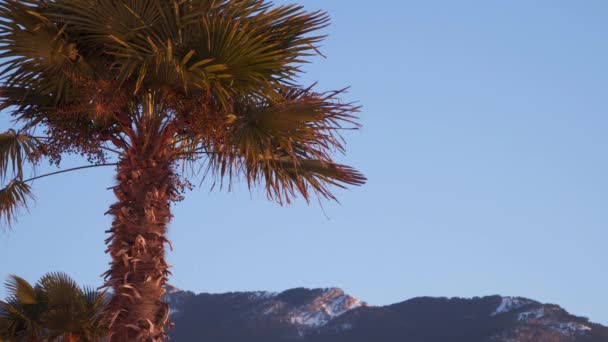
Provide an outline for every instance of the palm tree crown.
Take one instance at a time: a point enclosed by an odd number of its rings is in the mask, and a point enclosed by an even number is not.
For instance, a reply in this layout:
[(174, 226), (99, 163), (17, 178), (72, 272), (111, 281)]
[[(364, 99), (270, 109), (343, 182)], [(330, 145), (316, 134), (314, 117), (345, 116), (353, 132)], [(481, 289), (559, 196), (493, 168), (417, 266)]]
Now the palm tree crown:
[(63, 273), (47, 273), (33, 286), (22, 278), (14, 275), (5, 283), (8, 294), (6, 301), (0, 301), (0, 341), (3, 337), (6, 341), (53, 341), (58, 340), (69, 341), (76, 340), (84, 342), (92, 342), (101, 341), (107, 331), (101, 324), (98, 318), (106, 298), (105, 293), (101, 293), (85, 287), (80, 287), (67, 275)]
[[(264, 0), (7, 0), (0, 3), (1, 108), (7, 108), (19, 126), (0, 135), (0, 178), (5, 184), (0, 191), (0, 218), (10, 223), (18, 209), (26, 205), (32, 189), (26, 182), (46, 175), (25, 179), (23, 169), (25, 163), (36, 163), (44, 158), (59, 165), (63, 154), (76, 152), (86, 157), (91, 166), (116, 165), (118, 185), (113, 188), (118, 200), (108, 211), (115, 219), (107, 242), (112, 261), (106, 285), (115, 291), (107, 316), (110, 326), (117, 325), (137, 332), (120, 338), (135, 340), (160, 340), (164, 335), (162, 327), (167, 321), (168, 310), (160, 298), (169, 273), (164, 258), (165, 231), (170, 219), (169, 203), (183, 199), (181, 192), (189, 184), (184, 175), (201, 170), (221, 185), (230, 184), (233, 177), (243, 176), (250, 186), (262, 185), (270, 199), (287, 204), (299, 192), (307, 201), (312, 193), (334, 200), (330, 186), (361, 185), (365, 177), (352, 168), (334, 162), (330, 154), (345, 151), (339, 130), (358, 128), (355, 116), (358, 106), (339, 100), (343, 90), (320, 92), (297, 83), (301, 65), (318, 52), (317, 46), (323, 37), (317, 31), (329, 23), (325, 12), (308, 12), (296, 5), (276, 6)], [(179, 174), (178, 162), (184, 166)]]

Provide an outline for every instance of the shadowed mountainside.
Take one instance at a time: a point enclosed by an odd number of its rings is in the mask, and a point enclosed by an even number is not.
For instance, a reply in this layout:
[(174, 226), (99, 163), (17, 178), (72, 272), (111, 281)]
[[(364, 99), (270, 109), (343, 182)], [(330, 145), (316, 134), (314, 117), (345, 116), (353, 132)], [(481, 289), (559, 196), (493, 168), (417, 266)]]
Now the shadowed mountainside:
[(219, 294), (198, 294), (182, 291), (171, 292), (167, 297), (173, 308), (171, 317), (176, 326), (170, 333), (174, 342), (186, 342), (206, 340), (217, 342), (277, 342), (288, 341), (321, 342), (405, 341), (422, 342), (608, 342), (608, 328), (589, 322), (586, 318), (573, 316), (557, 305), (543, 304), (526, 298), (493, 296), (469, 298), (416, 298), (392, 305), (378, 307), (370, 306), (336, 288), (326, 289), (312, 289), (296, 288), (279, 293), (259, 292), (243, 292)]

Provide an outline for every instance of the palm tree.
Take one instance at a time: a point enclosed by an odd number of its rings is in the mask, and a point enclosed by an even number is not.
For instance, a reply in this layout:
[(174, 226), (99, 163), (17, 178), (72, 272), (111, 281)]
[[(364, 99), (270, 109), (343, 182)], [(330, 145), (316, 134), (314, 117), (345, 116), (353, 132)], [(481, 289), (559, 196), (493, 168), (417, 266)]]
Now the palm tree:
[(25, 280), (17, 276), (11, 276), (5, 284), (6, 289), (9, 294), (5, 301), (0, 301), (0, 318), (3, 323), (3, 329), (0, 335), (8, 340), (35, 341), (42, 341), (42, 336), (46, 333), (42, 321), (47, 303), (47, 298), (42, 288), (33, 286)]
[(24, 178), (24, 163), (36, 163), (45, 158), (58, 165), (66, 152), (86, 156), (89, 164), (51, 174), (91, 167), (115, 166), (117, 185), (112, 187), (117, 199), (108, 212), (114, 219), (106, 242), (112, 261), (104, 284), (114, 292), (105, 316), (110, 329), (109, 339), (120, 341), (162, 341), (170, 309), (162, 299), (169, 272), (165, 258), (166, 230), (171, 218), (170, 204), (183, 198), (183, 191), (191, 186), (185, 176), (209, 176), (211, 184), (230, 189), (234, 177), (243, 176), (250, 188), (261, 184), (269, 198), (287, 204), (299, 193), (308, 201), (312, 195), (335, 200), (330, 186), (363, 185), (365, 177), (351, 168), (334, 162), (330, 154), (344, 151), (340, 130), (358, 128), (354, 115), (359, 107), (339, 100), (343, 91), (317, 92), (310, 86), (299, 86), (297, 81), (301, 65), (318, 52), (317, 46), (323, 37), (316, 32), (328, 24), (328, 16), (322, 11), (308, 12), (296, 5), (278, 6), (263, 0), (5, 0), (0, 3), (0, 55), (2, 62), (0, 97), (4, 108), (8, 108), (19, 127), (0, 135), (0, 171), (6, 184), (0, 192), (0, 215), (10, 224), (19, 208), (26, 205), (32, 190), (28, 182), (48, 175)]
[(89, 288), (81, 288), (70, 277), (63, 273), (48, 273), (41, 278), (34, 287), (24, 279), (14, 275), (9, 278), (5, 285), (9, 295), (6, 301), (0, 301), (0, 337), (8, 341), (70, 341), (93, 342), (101, 341), (107, 333), (99, 318), (105, 303), (105, 292), (100, 293)]

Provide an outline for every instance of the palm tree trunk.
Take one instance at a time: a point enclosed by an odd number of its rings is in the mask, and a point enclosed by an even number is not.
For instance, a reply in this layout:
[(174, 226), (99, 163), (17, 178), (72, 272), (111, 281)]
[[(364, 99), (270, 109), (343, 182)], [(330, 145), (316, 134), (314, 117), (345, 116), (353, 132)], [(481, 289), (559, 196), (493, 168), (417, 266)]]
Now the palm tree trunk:
[(105, 316), (110, 327), (109, 341), (126, 342), (161, 342), (165, 336), (164, 327), (168, 322), (169, 306), (163, 301), (164, 289), (169, 272), (165, 257), (166, 229), (171, 218), (170, 203), (177, 198), (176, 179), (170, 159), (165, 157), (167, 152), (149, 144), (149, 140), (141, 147), (133, 146), (126, 151), (125, 155), (118, 165), (117, 176), (118, 185), (113, 189), (118, 201), (110, 207), (109, 213), (115, 218), (109, 231), (111, 235), (106, 241), (111, 259), (111, 269), (105, 274), (106, 282), (105, 286), (112, 288), (113, 293)]

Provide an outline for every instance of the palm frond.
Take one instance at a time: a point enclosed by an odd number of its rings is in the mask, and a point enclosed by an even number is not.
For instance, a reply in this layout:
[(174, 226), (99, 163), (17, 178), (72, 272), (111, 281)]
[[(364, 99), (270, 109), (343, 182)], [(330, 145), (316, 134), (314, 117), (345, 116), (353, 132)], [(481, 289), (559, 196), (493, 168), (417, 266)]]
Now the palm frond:
[(45, 295), (39, 287), (34, 287), (22, 278), (13, 275), (4, 283), (9, 294), (5, 301), (0, 301), (0, 316), (8, 325), (8, 331), (6, 331), (9, 341), (15, 340), (20, 341), (24, 339), (31, 340), (38, 338), (44, 329), (41, 325), (40, 317), (44, 312), (46, 308), (46, 300)]
[(0, 17), (4, 18), (0, 27), (0, 57), (5, 60), (1, 73), (7, 87), (14, 87), (25, 86), (30, 89), (36, 89), (40, 93), (53, 96), (57, 102), (63, 102), (69, 99), (74, 88), (69, 81), (69, 76), (74, 68), (78, 65), (78, 53), (75, 44), (66, 36), (64, 28), (50, 21), (40, 10), (43, 5), (37, 1), (24, 1), (8, 0), (0, 3)]
[[(32, 58), (44, 65), (51, 63), (56, 66), (52, 71), (67, 74), (87, 70), (104, 79), (113, 79), (136, 90), (170, 86), (175, 90), (206, 92), (210, 90), (225, 102), (230, 94), (246, 91), (260, 92), (271, 87), (274, 82), (291, 82), (299, 71), (298, 64), (306, 62), (306, 57), (316, 54), (316, 45), (324, 36), (309, 34), (327, 25), (329, 16), (322, 12), (307, 13), (300, 5), (278, 6), (272, 8), (265, 0), (179, 1), (102, 1), (66, 0), (53, 2), (33, 1), (36, 6), (28, 8), (28, 15), (14, 15), (15, 10), (24, 12), (24, 6), (14, 0), (10, 0), (0, 10), (9, 20), (5, 30), (8, 57), (15, 57), (12, 66), (17, 68), (15, 72), (30, 70), (42, 80), (50, 79), (51, 69), (29, 63)], [(12, 24), (24, 21), (41, 26), (39, 35), (54, 35), (53, 39), (47, 39), (36, 49), (20, 41), (25, 30), (19, 30)], [(55, 88), (54, 94), (65, 96), (77, 94), (77, 90), (69, 92)], [(25, 74), (22, 79), (15, 74), (16, 79), (31, 83), (33, 79)], [(71, 80), (63, 74), (61, 83), (67, 88)], [(44, 32), (49, 23), (54, 24), (49, 27), (50, 32)], [(60, 82), (54, 82), (56, 88)]]
[(36, 313), (36, 308), (37, 304), (22, 304), (15, 297), (10, 297), (8, 301), (0, 301), (0, 320), (3, 322), (5, 330), (0, 331), (0, 336), (7, 338), (10, 341), (18, 341), (24, 338), (32, 338), (37, 336), (42, 329), (38, 323)]
[[(354, 185), (364, 185), (366, 178), (362, 174), (353, 168), (348, 166), (326, 161), (310, 159), (300, 159), (295, 161), (287, 158), (274, 160), (279, 167), (294, 178), (299, 174), (309, 179), (316, 178), (326, 183), (341, 187), (344, 187), (343, 184)], [(319, 186), (316, 190), (322, 190)]]
[(83, 287), (82, 290), (85, 302), (85, 315), (87, 319), (85, 329), (83, 329), (83, 334), (89, 341), (95, 341), (100, 340), (107, 335), (108, 327), (106, 326), (102, 316), (103, 311), (107, 303), (108, 295), (107, 289), (101, 292), (92, 288), (87, 287)]
[(42, 276), (38, 282), (38, 284), (47, 294), (51, 305), (62, 306), (67, 306), (71, 305), (76, 301), (84, 301), (81, 291), (77, 283), (68, 275), (62, 272), (51, 272)]
[(276, 158), (247, 165), (248, 178), (255, 182), (264, 184), (268, 197), (283, 203), (288, 203), (299, 193), (308, 201), (311, 192), (328, 199), (338, 200), (330, 189), (329, 185), (345, 188), (344, 184), (353, 185), (363, 185), (367, 179), (361, 173), (348, 166), (322, 160), (289, 158)]
[(67, 333), (76, 337), (80, 341), (102, 341), (108, 330), (99, 322), (98, 317), (101, 312), (101, 306), (105, 304), (105, 292), (98, 292), (88, 288), (80, 288), (73, 279), (63, 272), (52, 272), (42, 276), (34, 287), (23, 279), (17, 276), (12, 276), (7, 280), (6, 285), (9, 295), (6, 301), (0, 301), (0, 325), (0, 337), (23, 339), (28, 338), (38, 340), (52, 340)]
[(15, 298), (22, 305), (32, 304), (36, 304), (38, 300), (36, 291), (32, 285), (24, 279), (20, 277), (15, 275), (11, 275), (5, 283), (5, 287), (9, 295), (10, 296)]
[(0, 181), (4, 180), (8, 177), (15, 177), (21, 179), (23, 178), (23, 167), (26, 162), (33, 164), (39, 159), (44, 152), (44, 147), (39, 139), (28, 134), (16, 132), (15, 130), (10, 130), (0, 134)]
[(89, 287), (83, 287), (82, 290), (87, 307), (95, 309), (100, 307), (105, 301), (108, 293), (107, 290), (101, 291), (101, 292), (93, 288)]
[[(259, 99), (243, 98), (233, 104), (235, 118), (227, 122), (226, 136), (222, 144), (201, 142), (202, 150), (208, 153), (208, 171), (221, 178), (230, 177), (238, 173), (244, 173), (250, 186), (263, 183), (269, 197), (277, 200), (282, 203), (287, 202), (299, 192), (308, 201), (311, 192), (326, 198), (335, 199), (329, 189), (329, 185), (362, 185), (366, 178), (354, 169), (334, 162), (330, 155), (335, 151), (344, 152), (340, 129), (357, 129), (355, 114), (360, 108), (352, 104), (340, 102), (337, 97), (342, 91), (323, 94), (314, 93), (308, 88), (294, 88), (280, 89), (272, 98)], [(192, 147), (185, 151), (185, 156), (190, 156)]]
[(27, 201), (33, 197), (30, 186), (24, 182), (14, 178), (6, 187), (0, 190), (0, 222), (4, 221), (9, 226), (15, 221), (15, 217), (18, 213), (20, 209), (25, 208), (27, 209), (28, 202)]
[(66, 333), (76, 333), (83, 328), (83, 323), (90, 319), (87, 316), (85, 299), (81, 289), (75, 281), (65, 273), (57, 272), (52, 272), (42, 276), (38, 282), (38, 286), (42, 289), (48, 299), (48, 306), (41, 318), (42, 323), (49, 331), (50, 337), (59, 336)]

